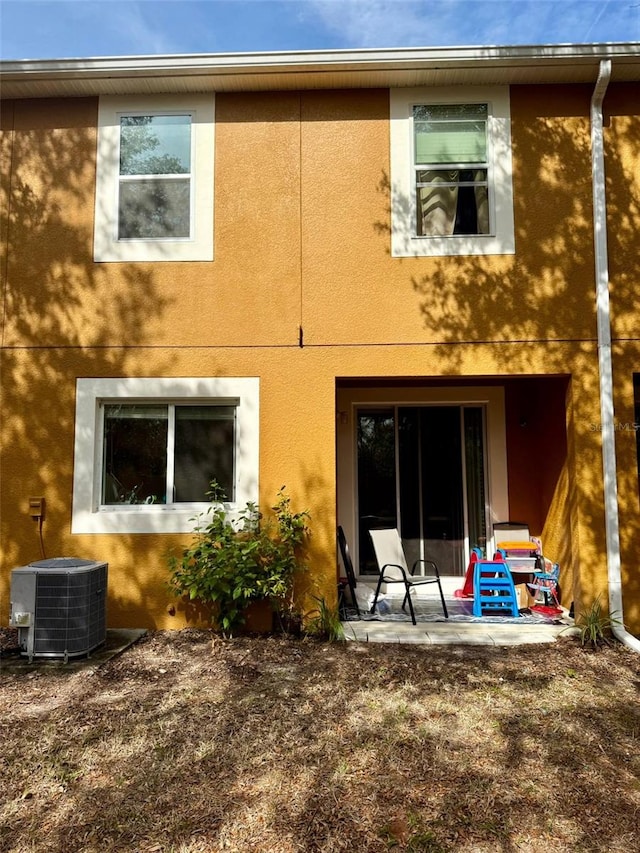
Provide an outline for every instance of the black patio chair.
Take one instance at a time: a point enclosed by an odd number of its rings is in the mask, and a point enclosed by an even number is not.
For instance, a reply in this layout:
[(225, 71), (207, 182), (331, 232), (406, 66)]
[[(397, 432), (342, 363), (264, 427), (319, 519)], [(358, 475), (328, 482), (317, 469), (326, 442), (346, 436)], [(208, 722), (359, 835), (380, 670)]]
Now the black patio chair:
[[(345, 534), (342, 527), (338, 525), (337, 532), (337, 537), (338, 545), (346, 577), (346, 584), (349, 589), (352, 604), (359, 619), (361, 616), (356, 597), (356, 590), (357, 582)], [(343, 598), (344, 594), (344, 584), (340, 592)], [(346, 610), (343, 606), (344, 615), (346, 615)]]

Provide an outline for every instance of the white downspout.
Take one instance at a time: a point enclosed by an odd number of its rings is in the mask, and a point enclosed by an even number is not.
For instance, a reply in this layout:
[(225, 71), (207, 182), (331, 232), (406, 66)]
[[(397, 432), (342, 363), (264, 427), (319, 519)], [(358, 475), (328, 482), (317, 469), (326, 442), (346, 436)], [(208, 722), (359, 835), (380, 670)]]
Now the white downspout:
[[(597, 81), (592, 95), (591, 104), (592, 180), (593, 191), (597, 326), (604, 494), (604, 503), (610, 616), (624, 623), (622, 592), (619, 529), (613, 399), (613, 389), (608, 259), (606, 223), (605, 177), (602, 105), (611, 74), (611, 60), (602, 60)], [(612, 626), (613, 635), (625, 645), (640, 653), (640, 641), (631, 634), (621, 624)]]

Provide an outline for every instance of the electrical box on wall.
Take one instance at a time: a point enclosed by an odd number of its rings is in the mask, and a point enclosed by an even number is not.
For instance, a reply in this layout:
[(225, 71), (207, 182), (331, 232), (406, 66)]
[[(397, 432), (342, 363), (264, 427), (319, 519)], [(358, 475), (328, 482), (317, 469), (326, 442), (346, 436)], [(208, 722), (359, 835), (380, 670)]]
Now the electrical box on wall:
[(34, 519), (43, 519), (45, 511), (45, 497), (29, 497), (29, 514)]

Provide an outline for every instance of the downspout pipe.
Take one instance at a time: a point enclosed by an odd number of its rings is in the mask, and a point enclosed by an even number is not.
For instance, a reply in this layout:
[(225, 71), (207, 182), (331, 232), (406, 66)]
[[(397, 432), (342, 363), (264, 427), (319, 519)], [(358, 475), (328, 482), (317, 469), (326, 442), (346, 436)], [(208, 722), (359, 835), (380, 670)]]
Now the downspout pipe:
[(614, 419), (612, 356), (607, 235), (603, 119), (603, 101), (611, 76), (611, 60), (602, 60), (591, 101), (592, 186), (593, 190), (595, 274), (596, 280), (596, 306), (603, 473), (609, 612), (619, 623), (612, 626), (613, 636), (628, 647), (640, 653), (640, 641), (624, 628), (621, 570)]

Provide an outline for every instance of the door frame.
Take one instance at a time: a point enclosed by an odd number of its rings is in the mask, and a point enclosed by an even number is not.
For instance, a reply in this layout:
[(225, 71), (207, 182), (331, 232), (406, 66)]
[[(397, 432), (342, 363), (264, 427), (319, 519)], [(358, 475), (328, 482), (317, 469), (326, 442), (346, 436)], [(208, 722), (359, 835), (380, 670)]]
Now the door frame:
[[(404, 386), (400, 383), (395, 386), (336, 387), (336, 426), (337, 492), (338, 522), (344, 529), (351, 547), (354, 566), (359, 566), (357, 531), (357, 428), (356, 409), (367, 406), (438, 405), (462, 406), (467, 405), (484, 406), (486, 430), (487, 525), (487, 551), (492, 553), (495, 546), (492, 535), (493, 523), (509, 519), (509, 512), (506, 440), (505, 400), (504, 388), (500, 386)], [(468, 559), (468, 543), (465, 543), (465, 560)]]

